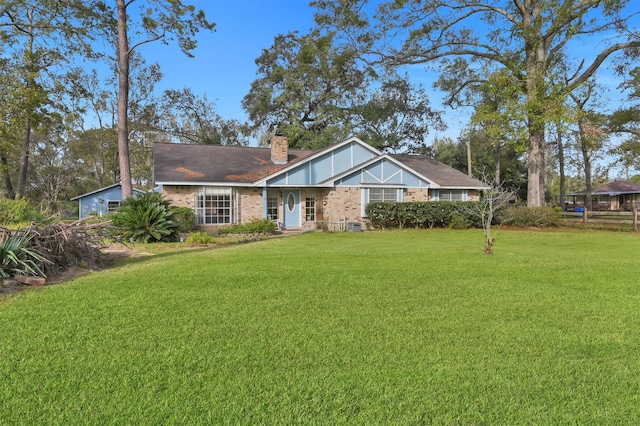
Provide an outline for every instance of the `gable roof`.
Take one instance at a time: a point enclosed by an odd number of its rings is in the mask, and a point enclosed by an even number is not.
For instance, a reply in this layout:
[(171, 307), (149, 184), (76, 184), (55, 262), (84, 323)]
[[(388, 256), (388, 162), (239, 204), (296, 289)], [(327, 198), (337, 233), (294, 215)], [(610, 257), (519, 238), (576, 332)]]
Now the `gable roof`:
[[(640, 193), (640, 185), (632, 182), (624, 181), (615, 181), (599, 186), (592, 188), (592, 195), (608, 195), (613, 196), (617, 195), (630, 194)], [(575, 193), (569, 194), (565, 194), (570, 196), (581, 195), (585, 195), (587, 191), (581, 191)]]
[[(422, 180), (430, 187), (435, 189), (440, 187), (437, 183), (409, 167), (386, 153), (372, 158), (351, 168), (346, 170), (342, 173), (335, 175), (321, 183), (324, 186), (332, 186), (336, 184), (336, 182), (351, 178), (354, 174), (367, 169), (369, 166), (384, 163), (387, 161), (397, 165), (401, 169), (416, 176), (418, 183)], [(379, 182), (368, 182), (367, 185), (372, 185), (385, 184), (381, 179)], [(405, 185), (404, 183), (394, 182), (390, 184), (395, 187), (399, 184)]]
[[(70, 199), (70, 201), (72, 201), (92, 195), (102, 192), (107, 191), (113, 188), (122, 186), (121, 185), (121, 183), (117, 183), (110, 185), (84, 194), (82, 194), (77, 196)], [(139, 189), (133, 188), (133, 191), (136, 192), (140, 193), (144, 193), (145, 191)]]
[(437, 184), (442, 188), (469, 188), (478, 189), (487, 188), (486, 184), (459, 171), (424, 155), (400, 154), (392, 154), (389, 156), (400, 162), (424, 176)]
[(197, 184), (223, 183), (229, 185), (246, 185), (278, 171), (312, 154), (312, 151), (288, 149), (288, 164), (275, 164), (271, 159), (271, 149), (265, 148), (217, 145), (153, 143), (154, 180), (156, 184), (192, 185)]
[(452, 188), (479, 189), (486, 187), (483, 183), (451, 167), (423, 155), (395, 154), (385, 154), (355, 137), (319, 150), (304, 150), (288, 149), (288, 164), (276, 164), (272, 161), (270, 148), (262, 148), (235, 146), (158, 143), (153, 144), (154, 180), (155, 184), (188, 185), (223, 184), (229, 186), (264, 186), (268, 181), (281, 176), (305, 164), (311, 164), (316, 160), (349, 146), (357, 146), (360, 151), (367, 153), (367, 161), (362, 161), (317, 184), (326, 185), (338, 178), (382, 159), (387, 159), (413, 172), (417, 176), (434, 183), (433, 188)]
[(358, 145), (366, 150), (373, 156), (380, 156), (382, 153), (370, 145), (365, 143), (356, 137), (352, 137), (343, 141), (318, 150), (313, 151), (301, 161), (295, 164), (287, 164), (280, 170), (270, 175), (264, 177), (255, 183), (257, 185), (261, 185), (272, 179), (277, 177), (304, 163), (308, 163), (332, 151), (337, 151), (341, 148), (353, 144)]
[(616, 195), (636, 193), (640, 193), (640, 185), (636, 184), (632, 182), (624, 181), (613, 181), (601, 186), (596, 187), (592, 189), (592, 194), (601, 194)]

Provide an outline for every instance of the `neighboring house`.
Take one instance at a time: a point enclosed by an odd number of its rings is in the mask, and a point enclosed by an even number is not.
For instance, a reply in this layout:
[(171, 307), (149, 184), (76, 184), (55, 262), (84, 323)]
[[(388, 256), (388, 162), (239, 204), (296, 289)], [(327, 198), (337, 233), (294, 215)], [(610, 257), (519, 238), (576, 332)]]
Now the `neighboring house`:
[[(103, 216), (103, 215), (116, 210), (120, 205), (122, 201), (122, 189), (121, 184), (117, 183), (94, 191), (71, 198), (71, 201), (79, 200), (79, 218), (82, 219), (90, 215), (94, 215)], [(143, 193), (143, 191), (134, 188), (134, 193)]]
[(426, 156), (403, 154), (399, 155), (385, 154), (356, 138), (352, 138), (320, 150), (289, 150), (287, 139), (277, 135), (271, 139), (271, 148), (157, 143), (153, 145), (154, 183), (161, 186), (164, 196), (177, 206), (188, 206), (195, 210), (198, 225), (219, 225), (246, 222), (256, 218), (268, 218), (287, 228), (314, 227), (322, 221), (333, 227), (336, 223), (363, 222), (365, 215), (365, 206), (371, 201), (455, 201), (478, 200), (483, 183)]
[[(613, 181), (601, 186), (592, 188), (592, 205), (594, 210), (605, 211), (624, 211), (633, 210), (634, 203), (640, 200), (640, 185), (632, 182), (624, 181)], [(586, 193), (583, 191), (576, 193), (567, 195), (567, 202), (565, 208), (567, 210), (572, 210), (578, 207), (584, 207)]]

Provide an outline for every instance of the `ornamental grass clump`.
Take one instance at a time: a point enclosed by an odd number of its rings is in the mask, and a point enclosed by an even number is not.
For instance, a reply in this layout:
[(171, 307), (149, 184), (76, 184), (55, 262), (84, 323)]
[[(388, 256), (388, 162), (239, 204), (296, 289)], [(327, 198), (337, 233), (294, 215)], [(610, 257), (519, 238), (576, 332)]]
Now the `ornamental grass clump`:
[(17, 275), (46, 276), (38, 264), (50, 263), (43, 255), (28, 247), (34, 235), (28, 229), (23, 232), (18, 231), (12, 232), (4, 229), (0, 234), (0, 277), (5, 278), (13, 277)]

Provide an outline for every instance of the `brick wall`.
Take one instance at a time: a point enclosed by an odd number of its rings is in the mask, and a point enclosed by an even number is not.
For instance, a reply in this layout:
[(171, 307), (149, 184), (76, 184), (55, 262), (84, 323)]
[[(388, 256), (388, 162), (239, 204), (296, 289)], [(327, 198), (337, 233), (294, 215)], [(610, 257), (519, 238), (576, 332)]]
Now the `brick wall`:
[(171, 204), (177, 207), (189, 207), (195, 210), (195, 188), (191, 186), (163, 186), (162, 190), (162, 194), (166, 199), (171, 201)]
[(326, 205), (324, 205), (324, 219), (330, 223), (338, 222), (346, 218), (346, 222), (363, 222), (362, 213), (361, 192), (360, 188), (354, 187), (335, 187), (324, 196), (323, 201), (326, 201)]
[[(339, 187), (323, 189), (307, 188), (301, 191), (301, 204), (302, 226), (306, 228), (315, 227), (318, 222), (326, 222), (330, 225), (345, 220), (349, 222), (363, 222), (362, 214), (361, 189), (356, 187)], [(239, 215), (238, 219), (241, 223), (263, 217), (263, 209), (262, 188), (237, 188), (236, 193)], [(162, 194), (176, 206), (195, 208), (195, 187), (187, 186), (163, 186)], [(434, 199), (427, 188), (405, 188), (404, 197), (404, 202), (427, 201)], [(316, 220), (307, 222), (304, 212), (306, 197), (315, 197), (316, 203)], [(273, 195), (277, 194), (278, 200), (278, 207), (280, 222), (284, 217), (284, 209), (282, 195), (282, 191), (272, 191), (268, 194)], [(467, 200), (476, 202), (481, 197), (478, 190), (469, 190)]]
[(429, 192), (429, 188), (408, 188), (404, 190), (404, 194), (403, 198), (404, 202), (413, 202), (428, 201), (432, 199)]
[[(246, 222), (256, 218), (262, 218), (263, 214), (262, 201), (262, 188), (236, 188), (236, 194), (239, 217), (238, 218), (239, 222)], [(195, 209), (195, 193), (196, 187), (188, 186), (163, 186), (162, 193), (167, 200), (170, 200), (172, 205), (179, 207), (187, 207)]]
[(480, 199), (480, 191), (478, 190), (468, 190), (467, 199), (467, 201), (479, 201)]
[(263, 217), (263, 207), (262, 188), (237, 188), (236, 193), (239, 216), (238, 219), (240, 223), (248, 222), (254, 219), (259, 219)]
[(276, 135), (272, 137), (270, 142), (271, 146), (271, 160), (276, 164), (286, 164), (288, 161), (288, 141), (286, 137), (280, 135)]

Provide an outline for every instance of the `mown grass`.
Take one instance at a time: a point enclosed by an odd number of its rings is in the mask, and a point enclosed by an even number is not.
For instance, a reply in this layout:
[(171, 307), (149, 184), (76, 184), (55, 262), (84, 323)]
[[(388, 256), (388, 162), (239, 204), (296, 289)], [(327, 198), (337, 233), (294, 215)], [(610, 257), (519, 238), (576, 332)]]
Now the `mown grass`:
[(0, 303), (0, 424), (504, 424), (636, 424), (640, 419), (640, 291), (638, 272), (639, 237), (631, 233), (500, 231), (493, 256), (483, 255), (481, 231), (429, 231), (314, 233), (223, 248), (168, 252), (131, 260), (125, 265), (66, 284), (24, 293)]

